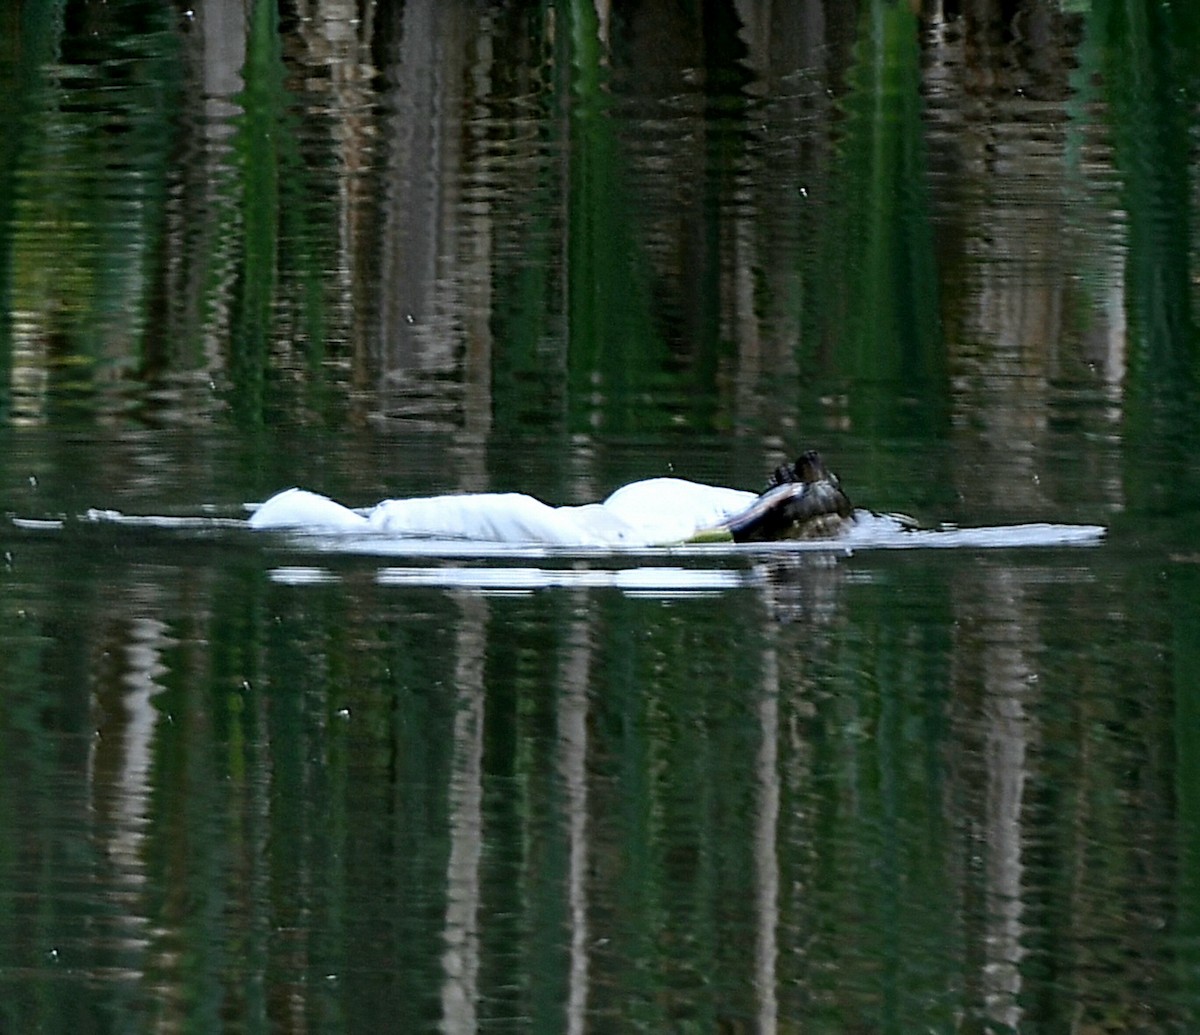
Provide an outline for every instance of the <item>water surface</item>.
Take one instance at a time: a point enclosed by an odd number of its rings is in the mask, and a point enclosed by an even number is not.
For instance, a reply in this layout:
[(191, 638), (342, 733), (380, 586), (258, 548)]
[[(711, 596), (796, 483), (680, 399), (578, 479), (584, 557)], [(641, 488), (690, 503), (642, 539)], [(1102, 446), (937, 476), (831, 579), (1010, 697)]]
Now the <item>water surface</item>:
[[(1200, 22), (1184, 0), (1118, 2), (677, 4), (205, 4), (194, 9), (112, 1), (15, 8), (0, 18), (0, 916), (0, 1029), (7, 1031), (1193, 1031), (1200, 1009), (1200, 552), (1195, 318)], [(245, 504), (297, 483), (360, 507), (393, 495), (522, 490), (559, 505), (594, 501), (632, 479), (669, 475), (757, 490), (773, 465), (819, 447), (857, 504), (965, 528), (1025, 522), (1104, 525), (1105, 541), (1090, 548), (956, 542), (954, 549), (747, 550), (600, 556), (341, 549), (237, 528)], [(210, 523), (88, 521), (89, 508)]]

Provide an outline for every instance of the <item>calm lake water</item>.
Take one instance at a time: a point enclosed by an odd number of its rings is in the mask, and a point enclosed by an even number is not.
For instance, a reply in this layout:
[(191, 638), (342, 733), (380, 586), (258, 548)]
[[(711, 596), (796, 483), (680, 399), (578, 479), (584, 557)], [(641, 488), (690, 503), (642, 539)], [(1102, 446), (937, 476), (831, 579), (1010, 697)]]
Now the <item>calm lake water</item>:
[[(451, 3), (69, 2), (5, 5), (0, 31), (0, 1032), (1185, 1032), (1200, 1029), (1200, 160), (1200, 8), (1190, 0), (941, 0)], [(965, 527), (1039, 521), (1106, 525), (1101, 546), (1065, 548), (653, 552), (641, 555), (435, 556), (256, 535), (234, 524), (92, 522), (91, 508), (170, 518), (242, 519), (245, 504), (297, 483), (360, 506), (394, 495), (518, 489), (558, 504), (597, 500), (628, 480), (667, 474), (757, 490), (773, 465), (818, 446), (858, 504)]]

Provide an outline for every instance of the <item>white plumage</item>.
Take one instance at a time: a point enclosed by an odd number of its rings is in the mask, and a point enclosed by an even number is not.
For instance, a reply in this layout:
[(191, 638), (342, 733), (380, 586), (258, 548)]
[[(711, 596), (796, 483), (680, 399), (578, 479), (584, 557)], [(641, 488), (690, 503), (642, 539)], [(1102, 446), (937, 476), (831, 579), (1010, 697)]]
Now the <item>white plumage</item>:
[(354, 511), (322, 495), (296, 488), (280, 492), (263, 503), (248, 520), (253, 529), (278, 529), (370, 531), (413, 537), (574, 546), (645, 546), (680, 542), (745, 508), (756, 498), (754, 493), (669, 478), (656, 478), (625, 485), (600, 504), (552, 507), (531, 496), (517, 493), (462, 494), (387, 500), (364, 512)]

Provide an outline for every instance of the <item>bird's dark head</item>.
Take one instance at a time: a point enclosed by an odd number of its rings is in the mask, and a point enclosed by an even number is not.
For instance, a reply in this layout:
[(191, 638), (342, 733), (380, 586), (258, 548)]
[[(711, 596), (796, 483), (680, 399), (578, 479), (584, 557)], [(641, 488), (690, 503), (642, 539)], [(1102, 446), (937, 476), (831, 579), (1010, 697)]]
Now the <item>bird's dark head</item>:
[(837, 485), (839, 480), (826, 467), (818, 451), (808, 450), (803, 453), (791, 464), (786, 464), (776, 468), (768, 478), (768, 489), (785, 484), (809, 484), (827, 481)]
[(746, 542), (801, 538), (825, 538), (839, 534), (855, 510), (835, 475), (827, 469), (818, 452), (810, 449), (799, 456), (794, 463), (780, 466), (769, 476), (767, 490), (743, 512), (730, 519), (727, 526), (735, 541)]

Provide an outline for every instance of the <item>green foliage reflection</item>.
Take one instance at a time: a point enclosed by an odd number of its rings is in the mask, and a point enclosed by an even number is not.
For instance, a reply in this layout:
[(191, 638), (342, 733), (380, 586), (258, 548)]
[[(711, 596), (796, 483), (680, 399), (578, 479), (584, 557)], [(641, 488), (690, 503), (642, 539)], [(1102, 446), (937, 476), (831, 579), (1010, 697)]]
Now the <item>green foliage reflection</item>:
[(909, 5), (888, 0), (870, 0), (861, 15), (839, 137), (837, 157), (830, 171), (839, 198), (822, 230), (821, 265), (815, 272), (819, 284), (808, 296), (816, 301), (816, 341), (829, 350), (828, 370), (837, 383), (853, 385), (849, 409), (857, 429), (870, 438), (937, 436), (944, 424), (946, 405), (945, 360), (940, 328), (938, 280), (928, 206), (920, 96), (921, 70), (918, 18)]
[[(1194, 5), (1179, 3), (1119, 3), (1104, 1), (1095, 3), (1090, 29), (1100, 41), (1116, 159), (1122, 178), (1122, 201), (1129, 222), (1125, 283), (1130, 355), (1126, 410), (1129, 492), (1140, 508), (1156, 509), (1166, 503), (1162, 491), (1173, 497), (1172, 508), (1200, 499), (1200, 486), (1187, 472), (1200, 435), (1197, 407), (1200, 385), (1200, 339), (1195, 320), (1195, 190), (1196, 108), (1200, 94), (1195, 55), (1200, 54), (1200, 26)], [(1156, 485), (1145, 460), (1167, 454), (1171, 486)]]
[(566, 220), (568, 243), (566, 253), (568, 336), (566, 343), (571, 391), (570, 429), (583, 432), (598, 421), (607, 433), (646, 431), (667, 421), (657, 389), (662, 385), (664, 349), (651, 320), (646, 272), (638, 251), (629, 198), (623, 188), (621, 173), (623, 165), (605, 100), (602, 55), (595, 5), (587, 0), (571, 0), (565, 11), (569, 20), (570, 104)]

